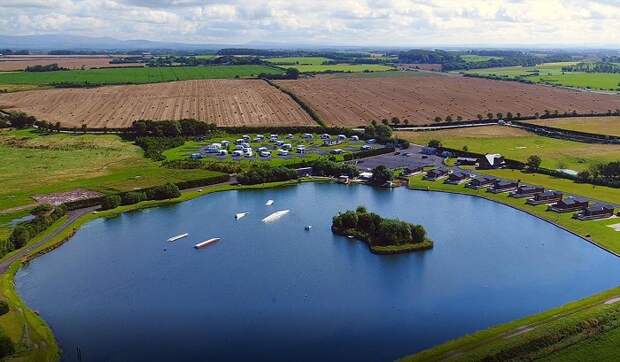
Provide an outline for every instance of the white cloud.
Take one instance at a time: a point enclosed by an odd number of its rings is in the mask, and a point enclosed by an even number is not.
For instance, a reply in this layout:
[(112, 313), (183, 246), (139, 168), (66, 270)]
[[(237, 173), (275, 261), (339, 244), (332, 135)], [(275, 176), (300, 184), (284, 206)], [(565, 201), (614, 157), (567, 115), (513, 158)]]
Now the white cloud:
[(346, 0), (212, 0), (55, 0), (0, 0), (0, 34), (34, 34), (48, 32), (63, 32), (82, 35), (112, 36), (123, 39), (144, 39), (192, 42), (244, 43), (249, 41), (365, 45), (392, 45), (415, 46), (425, 45), (494, 44), (619, 44), (620, 36), (616, 26), (620, 21), (620, 2), (608, 0)]

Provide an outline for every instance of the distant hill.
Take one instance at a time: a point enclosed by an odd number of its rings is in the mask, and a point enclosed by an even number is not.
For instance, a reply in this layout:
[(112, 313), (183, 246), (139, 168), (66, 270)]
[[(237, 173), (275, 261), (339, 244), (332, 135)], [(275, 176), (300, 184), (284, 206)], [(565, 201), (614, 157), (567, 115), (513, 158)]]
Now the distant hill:
[(197, 44), (170, 42), (166, 42), (143, 40), (121, 40), (108, 37), (91, 37), (70, 35), (54, 34), (49, 34), (45, 35), (38, 35), (18, 36), (0, 35), (0, 49), (24, 49), (40, 51), (47, 50), (89, 50), (93, 51), (110, 50), (145, 50), (160, 49), (183, 50), (216, 50), (230, 45), (204, 44)]

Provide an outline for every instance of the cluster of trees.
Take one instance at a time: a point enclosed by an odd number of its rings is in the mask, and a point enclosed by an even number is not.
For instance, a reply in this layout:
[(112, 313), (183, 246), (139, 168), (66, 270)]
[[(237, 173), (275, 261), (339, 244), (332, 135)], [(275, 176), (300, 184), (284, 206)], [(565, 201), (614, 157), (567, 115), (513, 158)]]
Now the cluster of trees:
[(149, 60), (146, 66), (155, 67), (186, 66), (224, 65), (252, 65), (265, 64), (260, 58), (253, 56), (247, 56), (243, 57), (237, 56), (226, 55), (210, 58), (200, 58), (192, 56), (170, 56), (156, 57)]
[(0, 49), (0, 54), (7, 55), (30, 55), (30, 52), (27, 50), (14, 50), (10, 49), (6, 48), (8, 49)]
[(620, 187), (620, 161), (614, 161), (608, 163), (595, 165), (591, 167), (587, 170), (581, 171), (577, 176), (578, 180), (584, 182), (600, 184), (606, 185), (614, 187)]
[(373, 175), (370, 181), (372, 185), (381, 186), (385, 185), (388, 181), (392, 181), (394, 178), (394, 172), (390, 169), (382, 165), (379, 165), (372, 170)]
[(215, 124), (198, 121), (194, 119), (184, 119), (176, 121), (162, 121), (142, 120), (134, 121), (128, 130), (128, 133), (136, 137), (150, 136), (165, 137), (169, 137), (186, 136), (184, 137), (207, 135), (216, 131), (217, 127)]
[(262, 79), (276, 80), (281, 79), (298, 79), (299, 75), (299, 70), (295, 68), (288, 68), (287, 67), (286, 72), (287, 73), (281, 74), (260, 73), (258, 77)]
[(384, 218), (372, 212), (368, 212), (366, 208), (360, 206), (354, 211), (347, 211), (334, 216), (332, 222), (332, 231), (337, 234), (342, 235), (352, 235), (365, 241), (372, 246), (383, 246), (419, 243), (426, 241), (426, 230), (420, 225), (415, 225), (395, 219), (390, 219)]
[(36, 217), (29, 221), (22, 222), (16, 225), (9, 237), (1, 246), (0, 253), (4, 255), (9, 252), (23, 247), (29, 240), (45, 230), (55, 222), (66, 214), (67, 210), (63, 205), (54, 207), (50, 205), (46, 205), (35, 208), (31, 213)]
[[(474, 69), (513, 66), (532, 66), (546, 62), (555, 62), (569, 60), (568, 56), (563, 54), (545, 54), (544, 57), (539, 55), (533, 55), (525, 52), (517, 51), (484, 51), (468, 52), (435, 50), (414, 49), (398, 53), (398, 62), (403, 63), (442, 64), (442, 71), (447, 71), (461, 69)], [(494, 58), (479, 62), (466, 62), (460, 55), (470, 55), (493, 56)]]
[(388, 141), (392, 138), (393, 133), (392, 128), (385, 124), (379, 124), (378, 125), (376, 121), (372, 121), (370, 125), (366, 126), (364, 129), (364, 134), (366, 138), (376, 138), (380, 143), (384, 143)]
[(359, 175), (358, 169), (352, 164), (340, 163), (324, 158), (320, 158), (310, 164), (313, 169), (313, 173), (318, 176), (328, 176), (337, 177), (342, 175), (346, 175), (350, 177), (354, 177)]
[(178, 186), (172, 183), (167, 183), (167, 184), (156, 186), (142, 190), (126, 192), (125, 193), (108, 195), (104, 197), (101, 203), (101, 210), (113, 209), (121, 205), (130, 205), (149, 200), (162, 200), (176, 198), (181, 195)]
[(58, 71), (67, 70), (67, 68), (64, 68), (57, 65), (59, 64), (53, 63), (55, 64), (43, 65), (37, 65), (27, 66), (25, 69), (26, 72), (39, 72)]
[(139, 137), (135, 139), (135, 144), (142, 148), (144, 151), (144, 156), (152, 159), (157, 161), (161, 161), (165, 159), (162, 153), (168, 149), (177, 147), (181, 146), (185, 143), (185, 139), (182, 137), (164, 137), (146, 136), (144, 137)]
[(575, 65), (565, 66), (561, 67), (563, 72), (576, 72), (599, 73), (620, 73), (620, 65), (614, 63), (608, 62), (598, 62), (592, 63), (582, 62)]
[(9, 123), (12, 127), (21, 129), (22, 128), (27, 128), (32, 127), (35, 123), (37, 121), (35, 117), (26, 114), (22, 112), (10, 112), (3, 116), (3, 119)]
[(259, 184), (263, 183), (289, 180), (296, 179), (298, 176), (296, 171), (287, 167), (279, 166), (275, 167), (267, 165), (254, 165), (252, 168), (237, 175), (237, 180), (240, 184), (249, 185)]

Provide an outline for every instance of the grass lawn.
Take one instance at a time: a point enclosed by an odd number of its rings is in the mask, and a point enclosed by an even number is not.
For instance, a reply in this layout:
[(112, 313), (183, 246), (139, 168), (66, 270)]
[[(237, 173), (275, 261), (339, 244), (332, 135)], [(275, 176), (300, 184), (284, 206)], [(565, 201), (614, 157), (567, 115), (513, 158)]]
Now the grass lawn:
[(620, 117), (582, 117), (568, 118), (546, 119), (541, 119), (528, 121), (528, 123), (576, 131), (616, 136), (620, 136)]
[(389, 70), (394, 69), (393, 67), (379, 64), (338, 64), (336, 65), (295, 65), (294, 68), (296, 68), (302, 73), (314, 73), (331, 72), (329, 71), (338, 72), (370, 72), (385, 71)]
[(520, 67), (522, 66), (479, 69), (468, 70), (463, 73), (469, 74), (476, 74), (484, 76), (495, 76), (504, 77), (511, 79), (522, 77), (536, 83), (550, 84), (571, 87), (596, 89), (601, 90), (616, 90), (620, 89), (620, 74), (616, 73), (597, 73), (575, 72), (562, 72), (562, 67), (577, 64), (577, 62), (562, 62), (558, 63), (547, 63), (531, 67)]
[[(435, 182), (423, 180), (421, 176), (415, 176), (409, 179), (409, 187), (424, 190), (433, 190), (458, 193), (481, 197), (511, 206), (557, 224), (587, 239), (592, 240), (598, 244), (616, 252), (620, 254), (620, 233), (609, 226), (620, 223), (620, 218), (612, 218), (604, 220), (581, 221), (572, 219), (572, 213), (559, 214), (554, 212), (546, 211), (548, 205), (542, 205), (534, 206), (526, 204), (526, 199), (509, 197), (507, 193), (497, 194), (490, 193), (485, 190), (473, 190), (465, 187), (465, 185), (455, 185), (445, 184), (439, 180)], [(597, 199), (605, 199), (605, 194), (599, 195), (595, 194)]]
[(548, 361), (567, 362), (572, 361), (576, 362), (587, 361), (616, 361), (620, 360), (620, 350), (618, 346), (620, 339), (620, 327), (617, 327), (577, 344), (556, 352), (553, 354), (539, 360), (542, 361)]
[(494, 60), (503, 59), (503, 57), (497, 56), (486, 56), (470, 54), (466, 54), (468, 55), (461, 55), (460, 58), (467, 63), (476, 63), (485, 62), (490, 60)]
[(578, 171), (588, 169), (592, 164), (615, 161), (620, 159), (620, 145), (610, 145), (588, 144), (551, 138), (539, 136), (516, 128), (500, 126), (485, 126), (459, 129), (419, 132), (397, 132), (397, 136), (411, 141), (415, 143), (424, 145), (434, 139), (439, 140), (446, 147), (457, 149), (462, 149), (465, 145), (470, 152), (485, 153), (499, 153), (508, 158), (525, 162), (530, 155), (539, 155), (542, 159), (542, 166), (551, 169), (572, 169)]
[[(586, 197), (620, 205), (620, 189), (602, 186), (598, 186), (584, 183), (577, 183), (568, 179), (558, 178), (542, 174), (523, 172), (519, 170), (505, 169), (499, 169), (495, 170), (475, 170), (476, 173), (488, 174), (496, 177), (515, 180), (520, 180), (525, 183), (542, 186), (549, 189), (561, 191), (568, 194), (574, 194)], [(620, 233), (617, 235), (620, 237)]]
[(70, 135), (66, 134), (40, 135), (32, 130), (4, 131), (0, 133), (0, 181), (3, 186), (0, 192), (0, 210), (34, 203), (30, 196), (52, 192), (66, 191), (81, 187), (103, 192), (126, 191), (160, 184), (207, 177), (218, 173), (205, 170), (178, 170), (163, 168), (157, 162), (144, 158), (142, 150), (130, 142), (124, 141), (115, 135)]
[(198, 79), (221, 79), (233, 78), (237, 76), (242, 78), (256, 76), (261, 73), (282, 74), (283, 70), (278, 68), (259, 65), (233, 65), (229, 66), (221, 65), (213, 66), (177, 67), (155, 67), (98, 69), (40, 72), (28, 72), (0, 73), (0, 84), (25, 84), (42, 85), (63, 82), (75, 83), (108, 84), (138, 84), (151, 83)]
[(293, 65), (320, 65), (327, 61), (331, 60), (324, 57), (278, 57), (274, 58), (267, 58), (263, 60), (275, 64), (284, 66)]

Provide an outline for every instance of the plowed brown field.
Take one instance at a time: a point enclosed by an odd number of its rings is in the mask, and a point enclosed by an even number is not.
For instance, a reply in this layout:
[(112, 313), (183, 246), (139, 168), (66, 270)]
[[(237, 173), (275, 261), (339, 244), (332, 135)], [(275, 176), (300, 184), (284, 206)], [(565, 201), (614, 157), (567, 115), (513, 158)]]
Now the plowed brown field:
[(52, 122), (60, 122), (63, 127), (80, 126), (85, 123), (90, 127), (127, 127), (135, 120), (143, 119), (158, 120), (168, 120), (191, 118), (215, 123), (221, 126), (291, 126), (302, 125), (313, 126), (317, 124), (289, 96), (260, 80), (194, 80), (187, 81), (141, 85), (114, 86), (86, 89), (57, 89), (21, 92), (8, 94), (0, 94), (0, 108), (25, 112), (41, 120)]
[(27, 66), (57, 64), (61, 67), (71, 69), (92, 68), (115, 67), (127, 67), (144, 66), (144, 64), (138, 63), (114, 64), (110, 64), (112, 58), (99, 56), (88, 57), (54, 56), (28, 56), (20, 57), (14, 56), (12, 57), (0, 57), (0, 71), (15, 71), (24, 70)]
[(620, 96), (584, 92), (504, 81), (500, 81), (444, 75), (444, 76), (410, 77), (327, 79), (311, 79), (278, 81), (278, 84), (293, 92), (316, 111), (327, 124), (339, 126), (358, 126), (366, 124), (373, 120), (396, 117), (402, 120), (408, 119), (410, 125), (432, 123), (436, 116), (444, 118), (450, 114), (454, 120), (458, 116), (468, 119), (476, 119), (479, 113), (486, 118), (486, 113), (510, 112), (525, 115), (542, 114), (545, 109), (562, 112), (575, 110), (580, 113), (586, 113), (591, 111), (604, 112), (620, 108)]

